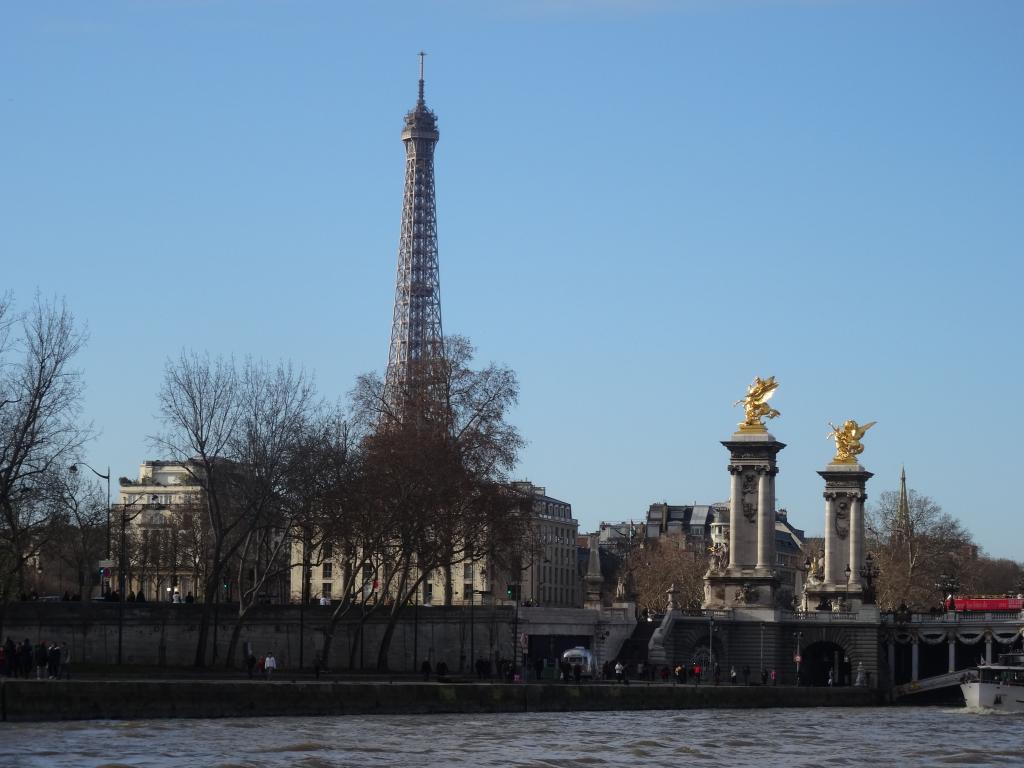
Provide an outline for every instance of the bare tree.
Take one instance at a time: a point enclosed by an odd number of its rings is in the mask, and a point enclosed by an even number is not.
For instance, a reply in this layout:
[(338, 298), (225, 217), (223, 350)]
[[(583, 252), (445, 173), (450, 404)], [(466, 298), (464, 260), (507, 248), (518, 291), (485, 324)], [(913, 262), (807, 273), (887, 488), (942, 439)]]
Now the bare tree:
[(229, 562), (244, 540), (243, 520), (233, 495), (236, 467), (230, 459), (230, 452), (242, 418), (238, 375), (233, 361), (183, 351), (177, 360), (166, 362), (162, 387), (158, 396), (164, 432), (152, 438), (154, 446), (186, 467), (194, 483), (202, 489), (202, 501), (209, 538), (206, 575), (195, 657), (196, 667), (205, 667), (209, 631), (214, 602), (219, 596), (219, 584)]
[[(518, 398), (518, 383), (512, 370), (492, 364), (479, 371), (470, 367), (474, 349), (464, 337), (447, 337), (444, 358), (420, 362), (397, 400), (387, 398), (382, 381), (369, 375), (361, 378), (353, 395), (359, 422), (374, 425), (364, 442), (366, 503), (391, 511), (385, 556), (389, 572), (387, 589), (394, 600), (378, 652), (377, 668), (386, 669), (391, 639), (403, 605), (409, 603), (426, 578), (437, 568), (449, 573), (452, 565), (477, 556), (482, 551), (505, 553), (527, 533), (529, 510), (508, 486), (507, 472), (513, 468), (523, 441), (517, 430), (504, 419)], [(449, 582), (444, 600), (452, 599)]]
[(981, 554), (977, 559), (970, 563), (962, 577), (962, 588), (965, 593), (988, 595), (1015, 595), (1024, 591), (1024, 564), (1010, 559), (1002, 558), (992, 558)]
[(83, 384), (81, 373), (72, 367), (72, 361), (85, 343), (85, 333), (76, 326), (72, 313), (62, 301), (45, 302), (37, 296), (31, 308), (25, 314), (12, 314), (9, 298), (0, 297), (0, 591), (6, 600), (14, 590), (24, 591), (26, 562), (37, 555), (44, 542), (54, 509), (52, 494), (54, 484), (91, 435), (91, 428), (79, 422)]
[(184, 466), (202, 492), (206, 534), (205, 559), (205, 584), (195, 660), (196, 666), (205, 666), (209, 622), (222, 579), (227, 581), (230, 569), (237, 569), (239, 607), (225, 662), (232, 665), (242, 624), (269, 579), (287, 569), (287, 534), (292, 524), (282, 500), (289, 455), (295, 448), (312, 405), (313, 386), (306, 374), (286, 364), (272, 366), (250, 359), (239, 369), (233, 361), (183, 352), (177, 361), (168, 362), (159, 398), (165, 431), (153, 440), (155, 445)]
[(74, 574), (77, 594), (87, 599), (96, 575), (94, 569), (105, 550), (105, 531), (108, 509), (103, 489), (97, 481), (84, 479), (80, 473), (66, 471), (56, 476), (57, 482), (54, 489), (53, 502), (56, 507), (53, 518), (54, 534), (49, 546), (55, 558), (63, 562)]
[(669, 589), (674, 586), (677, 591), (677, 600), (679, 605), (687, 608), (700, 606), (704, 593), (704, 578), (709, 562), (707, 553), (687, 547), (684, 539), (666, 537), (645, 542), (643, 546), (633, 548), (624, 560), (618, 578), (631, 583), (639, 606), (654, 614), (664, 613), (667, 607)]
[(293, 510), (283, 502), (288, 482), (288, 471), (296, 466), (290, 459), (298, 451), (314, 406), (314, 388), (306, 374), (284, 363), (273, 367), (249, 359), (241, 371), (237, 392), (239, 415), (236, 432), (230, 443), (230, 457), (237, 464), (236, 481), (233, 491), (243, 525), (239, 532), (241, 540), (237, 553), (239, 608), (225, 659), (226, 666), (232, 666), (240, 633), (246, 617), (270, 581), (287, 573), (290, 567), (289, 534), (294, 525)]
[(966, 562), (973, 556), (974, 548), (970, 533), (931, 498), (910, 490), (907, 495), (906, 509), (901, 509), (900, 494), (895, 491), (883, 492), (868, 513), (868, 546), (875, 554), (875, 561), (882, 572), (878, 584), (878, 603), (884, 609), (892, 610), (902, 605), (915, 610), (933, 607), (945, 597), (943, 584), (962, 579)]

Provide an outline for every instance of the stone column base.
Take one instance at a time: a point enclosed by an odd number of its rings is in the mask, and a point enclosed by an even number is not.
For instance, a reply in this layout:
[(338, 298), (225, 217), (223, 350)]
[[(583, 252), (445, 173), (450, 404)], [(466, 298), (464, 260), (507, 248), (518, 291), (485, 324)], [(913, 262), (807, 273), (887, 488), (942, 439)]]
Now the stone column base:
[(772, 574), (755, 575), (754, 573), (740, 574), (734, 572), (712, 575), (705, 578), (705, 591), (704, 608), (718, 610), (747, 607), (757, 607), (774, 608), (779, 585), (778, 579)]

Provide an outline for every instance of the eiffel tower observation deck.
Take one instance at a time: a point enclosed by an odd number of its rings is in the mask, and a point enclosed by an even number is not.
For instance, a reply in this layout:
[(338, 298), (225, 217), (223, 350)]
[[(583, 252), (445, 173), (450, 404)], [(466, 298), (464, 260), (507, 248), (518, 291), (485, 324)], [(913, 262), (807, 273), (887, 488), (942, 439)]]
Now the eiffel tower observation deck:
[(434, 150), (439, 137), (436, 115), (426, 106), (424, 95), (424, 55), (421, 51), (418, 98), (414, 108), (406, 114), (401, 137), (406, 149), (406, 165), (392, 331), (385, 385), (385, 400), (392, 414), (400, 417), (410, 399), (419, 399), (432, 379), (434, 364), (443, 358), (443, 340), (441, 316), (434, 171)]

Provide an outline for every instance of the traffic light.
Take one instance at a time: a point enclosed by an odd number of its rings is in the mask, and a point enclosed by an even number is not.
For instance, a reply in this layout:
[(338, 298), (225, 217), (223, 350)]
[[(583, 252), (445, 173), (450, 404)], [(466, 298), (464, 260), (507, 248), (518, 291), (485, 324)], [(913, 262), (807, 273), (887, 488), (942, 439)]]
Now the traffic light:
[(520, 593), (520, 584), (508, 584), (506, 590), (507, 598), (511, 600), (518, 600)]

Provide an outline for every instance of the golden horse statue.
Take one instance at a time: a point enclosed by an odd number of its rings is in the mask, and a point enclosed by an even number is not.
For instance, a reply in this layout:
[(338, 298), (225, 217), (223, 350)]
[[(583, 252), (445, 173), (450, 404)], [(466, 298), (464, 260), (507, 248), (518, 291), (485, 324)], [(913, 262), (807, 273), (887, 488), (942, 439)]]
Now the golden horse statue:
[(833, 431), (827, 435), (825, 439), (834, 439), (836, 446), (836, 453), (832, 462), (836, 464), (856, 464), (858, 455), (862, 453), (864, 449), (861, 441), (867, 431), (878, 422), (872, 421), (862, 426), (853, 420), (846, 420), (840, 428), (829, 422), (828, 425)]
[(741, 432), (767, 432), (762, 419), (766, 418), (771, 419), (778, 417), (781, 413), (767, 405), (767, 401), (771, 399), (779, 385), (774, 376), (764, 379), (758, 377), (748, 386), (746, 396), (733, 405), (744, 405), (745, 419), (739, 424)]

